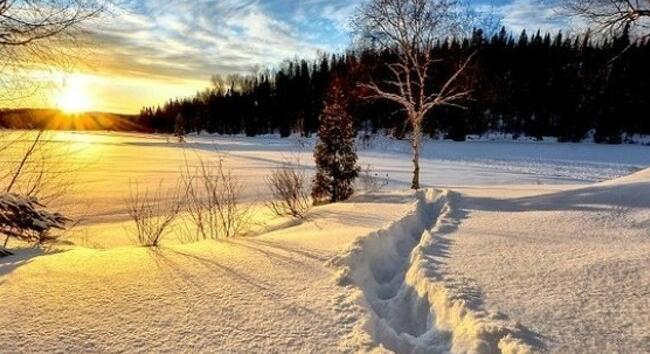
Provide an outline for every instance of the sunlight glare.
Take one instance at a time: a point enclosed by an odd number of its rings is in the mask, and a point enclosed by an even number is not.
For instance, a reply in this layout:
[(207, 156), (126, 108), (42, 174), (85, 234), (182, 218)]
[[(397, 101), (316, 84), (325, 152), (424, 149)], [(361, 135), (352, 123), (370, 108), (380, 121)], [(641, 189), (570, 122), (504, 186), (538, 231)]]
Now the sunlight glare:
[(67, 79), (64, 83), (63, 88), (57, 99), (57, 107), (67, 114), (76, 114), (88, 111), (92, 108), (92, 101), (88, 93), (88, 89), (84, 83), (79, 77), (74, 76)]

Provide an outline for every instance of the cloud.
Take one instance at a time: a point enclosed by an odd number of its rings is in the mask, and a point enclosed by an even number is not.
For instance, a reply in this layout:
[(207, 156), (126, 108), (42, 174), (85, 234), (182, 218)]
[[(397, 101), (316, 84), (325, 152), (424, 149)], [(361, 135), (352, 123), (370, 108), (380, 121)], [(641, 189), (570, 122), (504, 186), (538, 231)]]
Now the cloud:
[[(345, 27), (352, 6), (350, 1), (336, 0), (331, 1), (319, 0), (207, 0), (185, 1), (151, 0), (130, 0), (129, 8), (112, 8), (108, 16), (88, 24), (85, 48), (73, 47), (70, 51), (80, 62), (69, 74), (93, 76), (93, 90), (103, 108), (121, 112), (137, 112), (141, 106), (159, 104), (171, 98), (188, 96), (209, 86), (209, 78), (215, 74), (248, 73), (279, 66), (284, 60), (294, 58), (313, 58), (323, 51), (332, 51), (345, 47), (347, 35)], [(37, 106), (50, 105), (46, 97), (20, 103)], [(47, 75), (37, 79), (50, 86), (61, 84)], [(49, 88), (44, 96), (52, 95)]]
[(559, 7), (548, 5), (544, 6), (542, 2), (538, 0), (514, 0), (509, 3), (494, 7), (494, 9), (502, 18), (502, 22), (504, 26), (515, 33), (521, 32), (522, 30), (533, 31), (540, 30), (543, 32), (556, 32), (560, 30), (567, 31), (574, 28), (579, 28), (579, 24), (566, 16), (562, 16)]
[[(326, 1), (306, 1), (292, 7), (289, 1), (267, 1), (241, 0), (174, 2), (158, 0), (141, 0), (133, 10), (120, 13), (114, 21), (97, 26), (91, 33), (99, 61), (96, 65), (118, 73), (148, 77), (167, 77), (171, 80), (178, 77), (207, 80), (214, 73), (249, 73), (260, 67), (274, 66), (289, 58), (298, 57), (314, 57), (319, 51), (330, 50), (343, 34), (343, 28), (350, 5), (346, 3), (337, 4)], [(329, 33), (316, 35), (305, 27), (307, 22), (314, 23), (319, 21), (330, 29)], [(300, 13), (309, 15), (300, 20)], [(323, 37), (333, 37), (337, 39), (329, 40)]]

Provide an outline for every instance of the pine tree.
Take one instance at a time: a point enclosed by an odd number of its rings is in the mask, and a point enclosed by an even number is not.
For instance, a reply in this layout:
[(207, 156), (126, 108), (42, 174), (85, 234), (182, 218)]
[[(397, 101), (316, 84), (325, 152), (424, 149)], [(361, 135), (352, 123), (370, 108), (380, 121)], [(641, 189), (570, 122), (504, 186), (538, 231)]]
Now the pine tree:
[(354, 191), (353, 184), (359, 172), (355, 147), (355, 131), (352, 118), (347, 111), (348, 106), (345, 91), (343, 87), (343, 80), (336, 78), (331, 83), (323, 111), (320, 117), (319, 139), (314, 152), (317, 171), (312, 188), (312, 197), (315, 204), (343, 201), (350, 198)]
[(183, 116), (179, 113), (176, 117), (175, 121), (174, 132), (175, 137), (177, 137), (179, 143), (184, 143), (185, 141), (185, 134), (184, 121)]

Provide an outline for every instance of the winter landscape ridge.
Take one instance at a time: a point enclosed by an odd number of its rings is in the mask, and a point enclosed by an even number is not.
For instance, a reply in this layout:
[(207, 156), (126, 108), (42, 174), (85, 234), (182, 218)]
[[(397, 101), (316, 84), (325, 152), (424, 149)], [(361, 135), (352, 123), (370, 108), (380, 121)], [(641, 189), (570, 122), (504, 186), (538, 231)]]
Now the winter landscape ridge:
[(311, 175), (314, 138), (191, 136), (181, 145), (161, 136), (141, 134), (58, 132), (47, 138), (67, 149), (66, 160), (79, 166), (74, 174), (75, 190), (64, 209), (86, 221), (72, 229), (60, 243), (46, 250), (12, 243), (15, 255), (0, 259), (0, 298), (6, 305), (0, 324), (1, 352), (389, 352), (406, 353), (649, 352), (650, 339), (650, 155), (642, 145), (563, 144), (547, 142), (475, 141), (461, 142), (425, 140), (422, 156), (422, 191), (408, 191), (410, 159), (408, 142), (381, 137), (359, 145), (360, 166), (371, 165), (387, 183), (383, 190), (356, 194), (350, 201), (313, 208), (301, 223), (272, 219), (259, 207), (260, 226), (250, 236), (219, 241), (186, 242), (170, 234), (158, 248), (139, 247), (130, 235), (126, 205), (130, 182), (152, 187), (171, 183), (188, 159), (220, 157), (244, 185), (243, 199), (257, 206), (266, 199), (265, 177), (269, 170), (283, 165), (289, 158)]

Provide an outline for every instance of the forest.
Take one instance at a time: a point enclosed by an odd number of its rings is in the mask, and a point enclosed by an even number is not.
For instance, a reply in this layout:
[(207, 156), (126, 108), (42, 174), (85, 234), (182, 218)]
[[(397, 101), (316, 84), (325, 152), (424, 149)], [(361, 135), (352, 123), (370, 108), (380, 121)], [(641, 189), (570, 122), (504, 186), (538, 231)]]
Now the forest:
[[(468, 134), (500, 133), (536, 138), (555, 137), (564, 142), (577, 142), (592, 136), (596, 143), (622, 144), (635, 134), (650, 135), (650, 99), (650, 39), (632, 40), (626, 31), (615, 38), (604, 39), (589, 34), (572, 36), (537, 32), (529, 35), (525, 30), (516, 36), (503, 29), (490, 37), (476, 29), (470, 37), (463, 39), (440, 40), (434, 46), (431, 54), (436, 60), (430, 65), (428, 85), (439, 88), (469, 56), (474, 55), (456, 84), (471, 92), (459, 107), (439, 106), (428, 112), (422, 128), (427, 136), (463, 141)], [(254, 75), (213, 76), (211, 87), (193, 97), (169, 100), (163, 106), (143, 107), (139, 115), (130, 116), (95, 113), (66, 119), (51, 119), (63, 113), (50, 110), (6, 110), (0, 112), (0, 127), (26, 129), (55, 129), (112, 130), (172, 133), (180, 115), (185, 132), (256, 135), (278, 133), (284, 138), (295, 132), (307, 137), (318, 131), (319, 120), (328, 87), (334, 77), (342, 80), (348, 100), (346, 105), (358, 131), (365, 135), (381, 132), (403, 139), (409, 132), (410, 126), (400, 106), (388, 100), (374, 99), (359, 84), (370, 80), (381, 83), (389, 80), (391, 76), (387, 64), (399, 60), (394, 50), (367, 49), (337, 54), (324, 54), (317, 60), (289, 60), (276, 70)]]
[[(512, 35), (504, 29), (488, 38), (482, 30), (475, 30), (469, 39), (437, 41), (431, 55), (438, 60), (429, 68), (429, 85), (441, 85), (471, 53), (477, 52), (458, 82), (472, 92), (461, 107), (437, 107), (429, 112), (424, 122), (423, 131), (430, 136), (463, 141), (467, 134), (481, 134), (489, 131), (534, 137), (555, 136), (561, 141), (580, 141), (593, 131), (595, 141), (601, 143), (621, 143), (629, 136), (636, 134), (650, 134), (650, 120), (646, 119), (650, 108), (650, 90), (650, 40), (632, 41), (626, 32), (613, 39), (595, 39), (588, 34), (581, 36), (564, 36), (562, 32)], [(248, 76), (215, 77), (213, 87), (191, 98), (171, 100), (161, 107), (144, 107), (137, 119), (141, 130), (172, 133), (177, 116), (181, 116), (187, 132), (258, 135), (276, 133), (287, 136), (294, 132), (307, 136), (316, 132), (326, 90), (333, 77), (341, 78), (345, 82), (349, 109), (359, 131), (369, 134), (384, 131), (402, 139), (408, 132), (408, 126), (399, 107), (388, 101), (369, 99), (357, 83), (371, 78), (379, 82), (389, 77), (387, 66), (382, 64), (396, 61), (396, 54), (389, 50), (368, 49), (358, 52), (352, 51), (339, 55), (324, 55), (317, 61), (298, 60), (288, 61), (277, 72)]]

